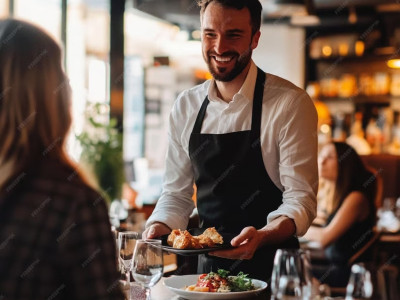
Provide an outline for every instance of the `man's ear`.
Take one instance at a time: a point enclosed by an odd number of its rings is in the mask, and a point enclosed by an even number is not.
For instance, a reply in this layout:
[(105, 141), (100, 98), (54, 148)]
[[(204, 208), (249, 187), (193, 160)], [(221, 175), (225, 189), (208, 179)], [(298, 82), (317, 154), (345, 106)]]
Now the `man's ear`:
[(254, 50), (258, 45), (259, 40), (260, 38), (261, 32), (259, 31), (257, 31), (252, 37), (251, 45), (251, 49)]

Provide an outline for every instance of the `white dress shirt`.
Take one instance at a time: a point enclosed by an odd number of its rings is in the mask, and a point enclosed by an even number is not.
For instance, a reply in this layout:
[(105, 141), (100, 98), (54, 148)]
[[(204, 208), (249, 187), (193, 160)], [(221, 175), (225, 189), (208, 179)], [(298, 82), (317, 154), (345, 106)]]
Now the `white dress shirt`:
[[(283, 202), (278, 209), (270, 213), (267, 218), (267, 223), (282, 215), (292, 218), (296, 225), (296, 233), (299, 237), (306, 232), (316, 214), (316, 196), (318, 185), (317, 156), (317, 116), (315, 108), (310, 98), (305, 92), (288, 81), (271, 74), (266, 74), (262, 112), (261, 137), (262, 154), (266, 170), (274, 184), (283, 192)], [(201, 106), (207, 94), (210, 100), (202, 126), (201, 133), (218, 134), (251, 130), (252, 108), (254, 91), (257, 74), (257, 66), (251, 61), (251, 66), (242, 87), (229, 103), (225, 102), (217, 96), (217, 92), (214, 80), (210, 80), (181, 93), (174, 104), (170, 115), (168, 135), (169, 143), (166, 159), (166, 168), (163, 184), (163, 191), (154, 211), (147, 222), (147, 227), (156, 221), (164, 223), (172, 229), (185, 229), (190, 215), (194, 209), (193, 194), (194, 173), (189, 156), (189, 141), (195, 121)]]

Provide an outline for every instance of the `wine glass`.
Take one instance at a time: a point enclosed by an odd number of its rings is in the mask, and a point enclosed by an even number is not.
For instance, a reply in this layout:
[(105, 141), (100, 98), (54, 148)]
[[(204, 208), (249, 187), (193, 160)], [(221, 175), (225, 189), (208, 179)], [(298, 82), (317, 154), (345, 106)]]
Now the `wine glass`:
[(149, 239), (147, 240), (138, 240), (136, 244), (134, 253), (133, 262), (132, 274), (135, 281), (141, 284), (146, 290), (146, 299), (151, 300), (150, 292), (150, 288), (156, 284), (161, 278), (163, 274), (163, 252), (161, 246), (161, 240), (153, 240)]
[(291, 299), (292, 300), (301, 300), (302, 291), (301, 290), (300, 281), (299, 277), (295, 276), (282, 275), (279, 279), (279, 283), (278, 290), (276, 297), (276, 299), (287, 300)]
[(354, 264), (351, 268), (351, 272), (350, 276), (349, 281), (346, 288), (346, 300), (361, 299), (367, 299), (371, 297), (373, 292), (373, 289), (370, 272), (365, 268), (364, 264), (360, 263), (358, 264)]
[[(307, 299), (311, 298), (312, 286), (311, 276), (310, 257), (309, 251), (300, 249), (278, 249), (275, 255), (271, 281), (271, 289), (273, 297), (277, 299), (284, 299), (285, 293), (288, 294), (285, 296), (300, 297), (297, 299)], [(286, 290), (286, 292), (282, 291)]]
[(118, 253), (119, 263), (121, 270), (126, 276), (126, 282), (128, 287), (130, 287), (130, 274), (132, 270), (132, 260), (136, 242), (141, 236), (136, 232), (130, 231), (124, 232), (119, 232), (118, 239)]

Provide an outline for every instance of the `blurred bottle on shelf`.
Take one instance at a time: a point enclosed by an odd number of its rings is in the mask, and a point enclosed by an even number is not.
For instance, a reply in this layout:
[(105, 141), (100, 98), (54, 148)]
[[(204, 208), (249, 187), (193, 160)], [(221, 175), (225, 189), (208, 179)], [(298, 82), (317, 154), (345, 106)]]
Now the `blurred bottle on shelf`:
[(389, 107), (385, 108), (380, 109), (379, 113), (379, 117), (377, 121), (377, 125), (381, 128), (382, 132), (382, 151), (386, 153), (388, 152), (388, 148), (392, 140), (393, 115), (393, 110)]
[(335, 124), (333, 132), (333, 138), (336, 142), (337, 141), (345, 142), (347, 136), (345, 128), (345, 114), (341, 112), (339, 112), (334, 115), (334, 122)]
[(321, 87), (321, 95), (324, 97), (337, 97), (338, 95), (339, 86), (339, 82), (336, 78), (330, 77), (326, 77), (328, 78), (324, 78), (320, 81)]
[(343, 42), (339, 44), (338, 53), (339, 51), (339, 56), (348, 56), (349, 54), (349, 45), (345, 42)]
[(359, 90), (360, 94), (368, 96), (370, 96), (374, 94), (374, 79), (372, 75), (367, 73), (361, 73), (359, 76)]
[(359, 155), (368, 155), (372, 153), (371, 148), (365, 137), (364, 131), (362, 125), (362, 120), (363, 116), (361, 112), (356, 112), (355, 115), (355, 120), (351, 127), (351, 134), (346, 140), (347, 143), (354, 148)]
[(389, 94), (390, 90), (390, 78), (388, 73), (384, 72), (378, 72), (374, 74), (374, 94), (377, 95), (385, 95)]
[(320, 85), (314, 82), (307, 85), (306, 90), (310, 97), (312, 99), (317, 111), (318, 117), (317, 131), (318, 137), (318, 143), (319, 149), (326, 143), (330, 142), (332, 136), (331, 131), (331, 118), (329, 109), (327, 105), (323, 102), (319, 100), (320, 92)]
[(348, 73), (341, 75), (341, 77), (339, 83), (339, 88), (338, 93), (339, 97), (346, 98), (355, 96), (357, 93), (357, 84), (355, 75)]
[(358, 39), (355, 43), (355, 55), (358, 56), (363, 56), (365, 48), (365, 45), (363, 41), (359, 40)]
[(392, 96), (400, 96), (400, 73), (396, 73), (392, 74), (392, 75), (390, 87), (390, 92)]
[(400, 196), (398, 199), (397, 197), (395, 208), (395, 213), (396, 217), (400, 220)]
[(387, 152), (394, 155), (400, 155), (400, 115), (397, 115), (397, 120), (394, 125), (392, 129), (392, 139), (390, 144), (388, 147)]
[(374, 154), (378, 154), (382, 152), (382, 132), (380, 128), (377, 125), (376, 119), (372, 118), (371, 118), (367, 126), (366, 131), (366, 137), (367, 141), (371, 147), (372, 153)]

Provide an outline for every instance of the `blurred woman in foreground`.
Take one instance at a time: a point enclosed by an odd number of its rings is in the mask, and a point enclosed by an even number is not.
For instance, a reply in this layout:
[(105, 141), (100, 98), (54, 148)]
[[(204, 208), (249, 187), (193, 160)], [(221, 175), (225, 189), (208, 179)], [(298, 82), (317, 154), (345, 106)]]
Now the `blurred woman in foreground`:
[[(324, 227), (311, 226), (305, 236), (306, 239), (318, 242), (325, 249), (325, 253), (329, 263), (325, 268), (313, 266), (315, 276), (324, 282), (336, 286), (347, 284), (349, 272), (348, 264), (349, 258), (362, 248), (373, 236), (373, 227), (375, 223), (375, 209), (374, 202), (376, 191), (376, 182), (374, 174), (367, 170), (361, 159), (354, 149), (345, 143), (335, 142), (326, 145), (321, 149), (318, 160), (319, 174), (321, 184), (326, 186), (333, 185), (333, 193), (325, 193), (327, 199), (322, 199), (328, 204), (327, 219)], [(367, 257), (360, 257), (361, 260)]]
[(100, 299), (123, 299), (118, 283), (119, 276), (116, 265), (115, 246), (110, 227), (106, 205), (102, 197), (87, 185), (84, 179), (65, 154), (65, 140), (71, 124), (70, 105), (70, 85), (61, 67), (62, 58), (60, 46), (43, 31), (25, 22), (8, 19), (0, 21), (0, 289), (0, 298), (9, 299)]

